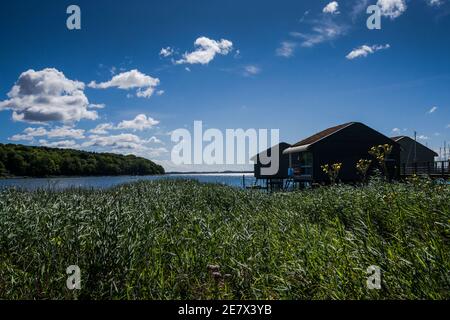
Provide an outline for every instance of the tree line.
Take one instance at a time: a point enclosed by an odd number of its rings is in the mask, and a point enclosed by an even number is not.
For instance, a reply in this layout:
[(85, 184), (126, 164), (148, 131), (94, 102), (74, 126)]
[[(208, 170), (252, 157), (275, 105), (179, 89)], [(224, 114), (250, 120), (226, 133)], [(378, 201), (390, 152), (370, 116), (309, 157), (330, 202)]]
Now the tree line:
[(112, 175), (147, 175), (164, 174), (164, 168), (149, 160), (132, 155), (125, 155), (106, 153), (98, 153), (69, 149), (62, 149), (43, 147), (28, 146), (13, 144), (0, 144), (0, 176), (24, 176), (35, 177), (58, 176), (89, 176)]

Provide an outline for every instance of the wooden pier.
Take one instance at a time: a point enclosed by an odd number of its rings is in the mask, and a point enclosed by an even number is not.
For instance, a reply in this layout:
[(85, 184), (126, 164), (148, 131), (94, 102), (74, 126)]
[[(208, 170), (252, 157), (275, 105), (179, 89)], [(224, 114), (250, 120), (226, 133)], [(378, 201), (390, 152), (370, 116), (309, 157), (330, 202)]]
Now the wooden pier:
[(434, 179), (442, 178), (443, 179), (450, 179), (450, 160), (445, 161), (437, 161), (433, 162), (421, 163), (403, 164), (400, 169), (400, 176), (403, 178), (409, 177), (415, 175), (426, 175)]

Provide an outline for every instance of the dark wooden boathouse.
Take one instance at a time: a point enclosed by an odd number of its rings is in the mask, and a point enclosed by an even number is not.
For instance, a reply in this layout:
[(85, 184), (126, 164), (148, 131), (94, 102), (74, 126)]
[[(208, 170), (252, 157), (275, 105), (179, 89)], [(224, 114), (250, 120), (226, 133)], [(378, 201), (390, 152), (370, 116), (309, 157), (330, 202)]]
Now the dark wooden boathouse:
[(298, 182), (321, 183), (328, 183), (328, 176), (322, 171), (321, 166), (326, 164), (343, 163), (338, 179), (343, 182), (352, 182), (360, 180), (356, 168), (357, 162), (361, 159), (369, 159), (373, 160), (370, 170), (373, 171), (377, 166), (377, 162), (368, 152), (372, 146), (388, 144), (393, 146), (392, 151), (386, 163), (390, 178), (397, 179), (400, 175), (400, 154), (401, 148), (399, 144), (395, 141), (375, 130), (359, 122), (351, 122), (326, 129), (296, 143), (290, 147), (284, 150), (283, 154), (289, 156), (289, 167), (293, 169), (293, 179)]

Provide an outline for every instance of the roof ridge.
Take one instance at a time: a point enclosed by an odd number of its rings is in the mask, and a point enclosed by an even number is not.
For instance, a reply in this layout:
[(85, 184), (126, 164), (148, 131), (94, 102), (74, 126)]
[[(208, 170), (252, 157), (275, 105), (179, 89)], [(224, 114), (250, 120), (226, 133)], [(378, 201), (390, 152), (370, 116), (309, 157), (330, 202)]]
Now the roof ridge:
[(327, 128), (304, 139), (292, 145), (292, 147), (298, 147), (306, 145), (310, 145), (315, 143), (335, 133), (356, 123), (358, 122), (349, 122), (343, 124)]

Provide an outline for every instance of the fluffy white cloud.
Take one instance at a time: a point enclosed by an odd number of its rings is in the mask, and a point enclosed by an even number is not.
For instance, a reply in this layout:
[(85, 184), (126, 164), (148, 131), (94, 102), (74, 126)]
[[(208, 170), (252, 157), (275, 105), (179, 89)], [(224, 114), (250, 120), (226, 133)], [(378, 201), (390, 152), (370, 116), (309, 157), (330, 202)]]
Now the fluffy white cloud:
[(169, 152), (165, 147), (152, 148), (147, 145), (151, 143), (162, 143), (158, 138), (152, 137), (147, 140), (141, 138), (136, 135), (123, 133), (117, 135), (103, 136), (93, 135), (88, 137), (88, 140), (81, 145), (83, 148), (98, 147), (113, 152), (127, 154), (133, 154), (135, 155), (149, 158), (161, 156), (163, 154)]
[(159, 139), (153, 136), (147, 140), (148, 143), (161, 144), (163, 144), (163, 142)]
[(429, 109), (428, 114), (431, 114), (437, 111), (438, 107), (434, 106), (433, 107)]
[(77, 129), (67, 126), (63, 126), (61, 127), (57, 127), (53, 129), (49, 130), (43, 127), (33, 128), (27, 128), (20, 134), (12, 136), (9, 140), (16, 141), (32, 141), (36, 137), (43, 137), (45, 136), (52, 139), (58, 138), (62, 138), (83, 139), (85, 130), (81, 129)]
[(287, 41), (283, 41), (285, 42), (282, 42), (280, 47), (276, 49), (276, 55), (279, 56), (287, 58), (293, 56), (294, 50), (296, 46), (296, 43)]
[(130, 120), (123, 120), (116, 126), (112, 123), (104, 123), (97, 125), (93, 130), (92, 128), (89, 132), (95, 135), (101, 135), (108, 134), (108, 130), (125, 130), (142, 131), (146, 129), (149, 129), (158, 124), (159, 124), (159, 121), (154, 119), (151, 117), (144, 114), (138, 114), (134, 119)]
[(112, 123), (104, 123), (97, 125), (95, 128), (90, 130), (89, 132), (98, 135), (104, 134), (108, 134), (108, 130), (114, 129), (114, 127)]
[(73, 140), (66, 140), (51, 142), (46, 141), (48, 140), (42, 139), (40, 141), (39, 139), (39, 144), (46, 147), (55, 148), (79, 148), (80, 146)]
[(0, 102), (0, 110), (13, 110), (13, 120), (35, 123), (42, 123), (54, 121), (69, 122), (79, 121), (83, 119), (95, 120), (98, 116), (96, 112), (88, 110), (89, 102), (83, 91), (84, 89), (84, 83), (66, 78), (64, 74), (56, 69), (52, 68), (48, 68), (38, 71), (31, 69), (21, 74), (18, 80), (8, 94), (9, 99), (4, 101)]
[(144, 74), (136, 69), (115, 75), (110, 81), (99, 83), (94, 82), (96, 81), (92, 81), (87, 85), (92, 88), (103, 89), (114, 87), (125, 90), (134, 89), (138, 89), (136, 93), (137, 96), (147, 98), (151, 97), (156, 87), (160, 84), (160, 80)]
[(144, 142), (137, 136), (133, 134), (127, 134), (123, 133), (116, 135), (104, 136), (92, 135), (88, 137), (88, 141), (86, 141), (81, 145), (84, 147), (90, 147), (94, 146), (101, 147), (111, 147), (125, 149), (132, 149), (137, 147)]
[(380, 8), (381, 12), (382, 15), (394, 19), (398, 17), (404, 13), (406, 11), (407, 7), (405, 1), (406, 0), (378, 0), (377, 4)]
[(417, 139), (422, 140), (428, 140), (429, 138), (429, 137), (424, 135), (421, 135), (417, 136)]
[(352, 60), (356, 58), (365, 57), (376, 52), (377, 51), (386, 49), (390, 48), (390, 47), (389, 43), (385, 45), (374, 45), (372, 46), (364, 45), (354, 49), (346, 56), (347, 59)]
[(399, 128), (394, 128), (393, 127), (392, 132), (396, 134), (400, 134), (401, 133), (401, 129)]
[(172, 55), (173, 55), (174, 51), (171, 47), (165, 47), (167, 48), (162, 48), (160, 52), (160, 56), (164, 57), (168, 57)]
[(194, 43), (196, 50), (192, 52), (184, 54), (182, 59), (177, 60), (175, 64), (207, 64), (214, 59), (217, 54), (226, 55), (233, 50), (233, 44), (230, 40), (222, 39), (219, 41), (213, 40), (206, 37), (199, 37)]
[(135, 131), (137, 130), (141, 131), (145, 129), (148, 129), (160, 123), (156, 120), (150, 117), (148, 117), (144, 114), (139, 114), (132, 120), (125, 120), (119, 123), (117, 127), (117, 129), (130, 129)]
[(337, 1), (335, 1), (328, 3), (323, 9), (323, 13), (337, 14), (341, 13), (339, 11), (339, 5)]

